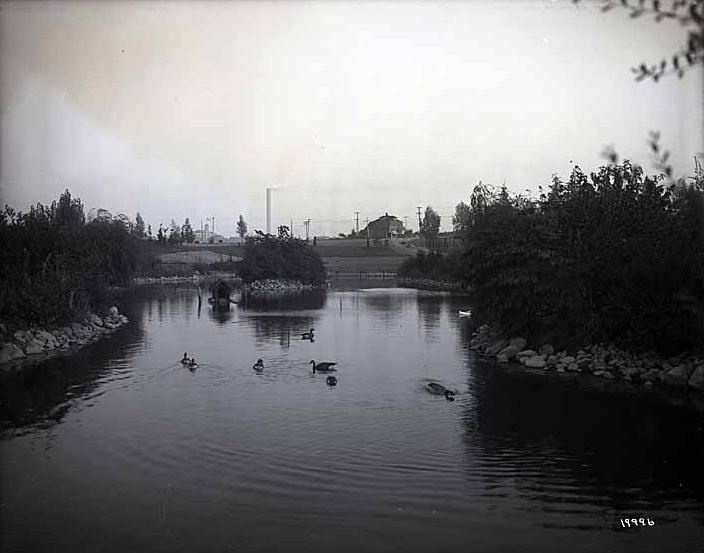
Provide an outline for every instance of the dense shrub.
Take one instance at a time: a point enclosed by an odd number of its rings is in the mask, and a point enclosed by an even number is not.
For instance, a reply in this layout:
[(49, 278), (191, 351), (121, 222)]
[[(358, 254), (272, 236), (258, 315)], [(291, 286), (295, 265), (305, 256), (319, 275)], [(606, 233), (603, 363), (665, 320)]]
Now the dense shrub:
[(476, 292), (474, 312), (479, 322), (494, 323), (510, 334), (523, 334), (535, 341), (549, 340), (566, 347), (592, 342), (611, 341), (636, 348), (675, 351), (701, 346), (704, 295), (704, 182), (700, 170), (693, 181), (667, 185), (645, 176), (641, 169), (626, 163), (604, 167), (587, 177), (576, 167), (567, 183), (555, 178), (548, 194), (535, 201), (510, 196), (504, 188), (499, 194), (486, 187), (476, 189), (471, 202), (472, 214), (461, 263), (461, 275)]
[(258, 232), (256, 236), (248, 238), (245, 246), (243, 259), (240, 265), (240, 273), (245, 283), (268, 278), (277, 279), (295, 280), (308, 284), (322, 284), (326, 277), (326, 271), (321, 258), (306, 241), (284, 235), (279, 237)]
[(124, 225), (110, 221), (85, 224), (82, 203), (77, 199), (72, 199), (68, 190), (49, 207), (38, 204), (27, 213), (16, 212), (7, 206), (0, 216), (0, 260), (3, 270), (0, 274), (0, 311), (3, 321), (15, 327), (28, 324), (47, 325), (60, 324), (105, 298), (109, 286), (127, 283), (133, 274), (135, 256), (133, 239)]
[(453, 251), (445, 255), (438, 253), (431, 252), (427, 254), (423, 252), (419, 252), (415, 258), (408, 258), (402, 263), (397, 271), (398, 276), (412, 278), (426, 278), (440, 281), (447, 280), (460, 280), (463, 276), (460, 265), (461, 261), (461, 252), (457, 251)]

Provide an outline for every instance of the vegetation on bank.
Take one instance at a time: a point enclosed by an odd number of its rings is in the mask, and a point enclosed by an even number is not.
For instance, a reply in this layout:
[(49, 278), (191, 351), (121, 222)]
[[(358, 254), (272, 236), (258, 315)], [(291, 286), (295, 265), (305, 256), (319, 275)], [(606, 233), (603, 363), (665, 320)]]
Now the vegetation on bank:
[(426, 256), (408, 262), (401, 271), (436, 278), (461, 278), (474, 291), (473, 314), (477, 324), (489, 323), (509, 336), (524, 336), (532, 343), (553, 342), (558, 348), (572, 348), (591, 343), (611, 342), (630, 348), (668, 353), (699, 348), (704, 343), (704, 174), (698, 165), (695, 178), (674, 183), (662, 178), (644, 176), (642, 169), (627, 162), (605, 166), (587, 177), (577, 166), (566, 183), (555, 176), (548, 193), (542, 193), (538, 200), (510, 194), (505, 187), (497, 191), (481, 184), (474, 189), (470, 201), (463, 246), (442, 258)]
[(135, 270), (136, 249), (135, 240), (128, 227), (118, 220), (106, 220), (99, 218), (87, 223), (80, 199), (73, 199), (67, 189), (57, 201), (48, 206), (37, 204), (26, 213), (18, 212), (7, 206), (0, 215), (0, 263), (4, 269), (0, 273), (0, 314), (3, 322), (11, 327), (20, 327), (28, 325), (51, 326), (65, 323), (105, 300), (110, 286), (129, 283)]
[(243, 260), (239, 265), (239, 270), (244, 282), (248, 283), (259, 280), (268, 279), (279, 279), (297, 281), (306, 284), (318, 285), (324, 283), (326, 278), (326, 271), (321, 258), (311, 245), (304, 240), (291, 237), (286, 227), (281, 227), (277, 236), (256, 231), (256, 235), (248, 238), (244, 250)]

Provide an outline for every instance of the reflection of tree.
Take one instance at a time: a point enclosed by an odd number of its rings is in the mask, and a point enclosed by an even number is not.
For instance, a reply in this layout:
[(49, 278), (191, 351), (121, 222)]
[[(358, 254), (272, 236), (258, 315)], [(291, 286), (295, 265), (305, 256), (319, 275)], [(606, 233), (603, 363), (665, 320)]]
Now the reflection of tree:
[(258, 316), (249, 318), (250, 323), (253, 327), (256, 337), (260, 339), (273, 340), (278, 340), (280, 346), (286, 348), (290, 346), (291, 341), (301, 341), (301, 334), (310, 330), (310, 328), (314, 328), (318, 317), (308, 316), (296, 316), (282, 315), (280, 316)]
[(415, 296), (411, 294), (396, 294), (384, 293), (364, 292), (359, 294), (372, 317), (376, 319), (380, 319), (385, 323), (397, 320), (404, 311), (404, 307), (407, 307), (411, 302), (415, 300)]
[(436, 329), (439, 325), (443, 304), (445, 300), (445, 297), (436, 295), (427, 295), (419, 294), (417, 299), (418, 311), (423, 324), (427, 331)]
[(327, 295), (325, 290), (307, 290), (302, 292), (276, 296), (252, 295), (248, 294), (243, 296), (240, 301), (240, 305), (243, 309), (256, 311), (285, 310), (320, 309), (324, 308), (327, 300)]
[(48, 414), (57, 421), (74, 407), (74, 403), (65, 403), (68, 399), (76, 400), (95, 392), (105, 377), (110, 373), (113, 359), (124, 359), (134, 348), (134, 344), (141, 342), (144, 338), (140, 311), (147, 307), (143, 303), (138, 310), (128, 300), (122, 310), (130, 320), (130, 324), (119, 330), (116, 334), (84, 347), (78, 354), (50, 359), (34, 366), (28, 366), (18, 371), (8, 372), (0, 371), (0, 395), (2, 402), (0, 413), (0, 428), (3, 430), (30, 427), (46, 422)]
[(472, 367), (470, 389), (475, 399), (464, 412), (465, 438), (472, 479), (480, 469), (486, 476), (487, 488), (506, 487), (516, 490), (523, 499), (536, 502), (544, 512), (563, 513), (565, 498), (565, 480), (580, 497), (568, 500), (619, 512), (660, 508), (664, 498), (675, 492), (694, 495), (699, 503), (704, 503), (704, 483), (700, 474), (704, 456), (704, 440), (694, 417), (664, 405), (645, 405), (642, 398), (620, 394), (608, 394), (603, 390), (588, 390), (563, 381), (535, 375), (511, 373), (478, 363)]

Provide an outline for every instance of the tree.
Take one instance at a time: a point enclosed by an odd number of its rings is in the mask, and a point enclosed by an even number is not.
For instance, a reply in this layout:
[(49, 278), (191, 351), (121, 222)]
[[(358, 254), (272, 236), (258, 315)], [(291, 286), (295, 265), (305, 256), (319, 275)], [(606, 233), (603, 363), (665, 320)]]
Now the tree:
[(157, 241), (160, 243), (165, 243), (166, 239), (165, 234), (163, 227), (163, 226), (160, 222), (160, 224), (157, 235)]
[(284, 240), (289, 238), (290, 234), (288, 226), (283, 225), (278, 227), (278, 238)]
[(465, 231), (469, 227), (471, 214), (470, 206), (461, 201), (455, 206), (455, 213), (452, 219), (453, 229), (456, 232), (461, 232)]
[[(667, 19), (674, 20), (685, 26), (695, 27), (689, 30), (686, 43), (679, 51), (674, 53), (669, 59), (663, 59), (658, 63), (650, 65), (642, 62), (638, 67), (631, 68), (638, 81), (651, 77), (656, 83), (662, 76), (669, 74), (677, 74), (680, 79), (686, 70), (704, 61), (704, 0), (674, 0), (669, 3), (669, 9), (664, 8), (660, 0), (606, 0), (600, 9), (605, 12), (617, 7), (627, 10), (632, 18), (636, 18), (646, 14), (652, 15), (657, 23)], [(576, 4), (582, 0), (572, 0)]]
[(123, 226), (123, 228), (129, 232), (132, 232), (133, 224), (127, 215), (123, 213), (119, 213), (115, 215), (113, 221)]
[(83, 207), (80, 198), (72, 199), (68, 189), (66, 189), (59, 199), (58, 203), (53, 201), (50, 210), (51, 216), (54, 226), (61, 228), (77, 228), (83, 226), (85, 219)]
[(151, 241), (153, 237), (152, 236), (152, 231), (151, 224), (149, 224), (148, 227), (147, 234), (148, 240), (150, 240)]
[(89, 211), (87, 218), (88, 222), (92, 222), (96, 221), (103, 222), (109, 222), (113, 221), (113, 216), (111, 212), (103, 208), (94, 208)]
[(145, 238), (145, 225), (144, 221), (139, 212), (137, 212), (135, 220), (134, 229), (134, 234), (139, 238)]
[(243, 238), (246, 236), (247, 232), (247, 225), (242, 215), (240, 213), (239, 218), (239, 219), (237, 223), (237, 234), (241, 237), (239, 238)]
[(172, 219), (170, 225), (170, 230), (168, 238), (168, 244), (173, 245), (182, 243), (181, 231), (181, 227)]
[(186, 218), (184, 223), (181, 229), (181, 242), (192, 243), (195, 241), (195, 235), (189, 220), (189, 218)]
[(427, 206), (420, 227), (420, 232), (423, 237), (427, 239), (436, 238), (439, 232), (441, 219), (439, 215), (431, 206)]

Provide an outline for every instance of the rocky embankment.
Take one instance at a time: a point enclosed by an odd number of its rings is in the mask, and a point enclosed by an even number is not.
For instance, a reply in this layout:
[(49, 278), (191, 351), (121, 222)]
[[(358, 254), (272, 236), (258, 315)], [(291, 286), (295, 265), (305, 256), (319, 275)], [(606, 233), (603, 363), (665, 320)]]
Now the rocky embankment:
[(472, 348), (495, 358), (502, 363), (517, 362), (528, 368), (559, 372), (587, 373), (606, 380), (620, 381), (643, 386), (660, 386), (704, 390), (704, 358), (691, 354), (684, 354), (666, 359), (659, 357), (652, 353), (635, 354), (619, 349), (612, 345), (597, 344), (571, 354), (565, 351), (556, 352), (552, 345), (544, 344), (536, 350), (528, 349), (527, 342), (524, 338), (518, 337), (509, 339), (501, 336), (484, 325), (474, 334), (470, 344)]
[(470, 290), (463, 283), (455, 281), (440, 281), (431, 279), (406, 277), (398, 277), (397, 280), (399, 285), (406, 287), (410, 287), (425, 290), (429, 290), (448, 291), (469, 293)]
[(306, 284), (297, 281), (274, 279), (256, 280), (246, 287), (246, 292), (252, 295), (271, 296), (275, 296), (299, 292), (308, 290), (312, 290), (316, 288), (314, 285)]
[(8, 335), (5, 327), (0, 324), (0, 364), (41, 355), (64, 352), (72, 348), (81, 347), (90, 342), (94, 341), (111, 333), (128, 323), (127, 317), (118, 313), (117, 307), (113, 306), (108, 310), (108, 314), (102, 318), (91, 312), (79, 322), (74, 322), (67, 326), (48, 330), (32, 329), (15, 331), (12, 335)]

